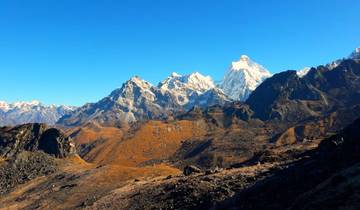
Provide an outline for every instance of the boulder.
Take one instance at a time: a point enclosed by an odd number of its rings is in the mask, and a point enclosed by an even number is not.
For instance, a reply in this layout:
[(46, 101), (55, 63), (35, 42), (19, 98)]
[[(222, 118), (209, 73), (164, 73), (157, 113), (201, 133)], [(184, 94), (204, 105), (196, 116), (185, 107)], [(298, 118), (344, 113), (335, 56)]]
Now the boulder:
[(189, 165), (185, 167), (183, 171), (183, 173), (185, 176), (189, 176), (189, 175), (197, 173), (201, 173), (202, 172), (201, 169), (193, 165)]

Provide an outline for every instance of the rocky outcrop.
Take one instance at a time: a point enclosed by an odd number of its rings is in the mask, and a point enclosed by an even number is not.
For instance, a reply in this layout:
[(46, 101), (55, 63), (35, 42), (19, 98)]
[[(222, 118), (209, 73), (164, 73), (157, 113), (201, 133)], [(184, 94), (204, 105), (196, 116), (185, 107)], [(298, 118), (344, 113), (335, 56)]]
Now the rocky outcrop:
[(186, 177), (187, 176), (194, 174), (200, 173), (202, 172), (201, 169), (193, 165), (189, 165), (185, 167), (183, 171), (183, 173)]
[(316, 68), (312, 68), (304, 77), (299, 77), (296, 71), (288, 71), (277, 74), (263, 82), (250, 96), (246, 102), (254, 112), (254, 117), (264, 120), (277, 120), (285, 122), (299, 122), (307, 118), (322, 116), (341, 108), (346, 108), (360, 103), (360, 61), (348, 59), (343, 61), (336, 67), (332, 69), (322, 66)]
[(26, 124), (14, 127), (4, 127), (0, 128), (0, 160), (3, 159), (7, 161), (0, 162), (0, 195), (7, 193), (19, 185), (27, 182), (39, 176), (46, 176), (54, 173), (58, 170), (56, 158), (64, 158), (76, 154), (75, 146), (71, 139), (66, 137), (60, 130), (53, 128), (49, 128), (44, 124)]
[(45, 124), (27, 124), (14, 127), (6, 127), (0, 128), (0, 157), (7, 159), (12, 158), (24, 151), (34, 152), (37, 151), (43, 151), (43, 152), (58, 158), (63, 158), (71, 155), (76, 153), (74, 144), (71, 139), (67, 137), (60, 131), (58, 129), (52, 128), (49, 129)]

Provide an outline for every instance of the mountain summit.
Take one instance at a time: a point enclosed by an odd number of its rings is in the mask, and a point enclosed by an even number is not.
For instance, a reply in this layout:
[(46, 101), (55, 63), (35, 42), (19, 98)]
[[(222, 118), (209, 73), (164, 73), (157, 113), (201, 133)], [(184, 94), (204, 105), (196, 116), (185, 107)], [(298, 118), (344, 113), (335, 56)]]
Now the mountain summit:
[(360, 47), (356, 48), (355, 49), (350, 55), (345, 58), (335, 60), (327, 64), (326, 65), (327, 68), (332, 69), (336, 68), (341, 62), (347, 59), (358, 60), (360, 60)]
[(360, 59), (360, 47), (356, 48), (350, 55), (349, 58), (352, 59), (357, 59), (355, 60)]
[(210, 103), (211, 105), (218, 104), (223, 104), (229, 100), (221, 90), (217, 88), (215, 84), (210, 76), (204, 76), (197, 72), (191, 74), (183, 76), (176, 73), (172, 73), (169, 77), (158, 84), (158, 87), (163, 94), (169, 93), (169, 94), (174, 96), (175, 103), (179, 105), (184, 107), (185, 109), (189, 109), (196, 105), (202, 105), (202, 101), (206, 101), (206, 103)]
[(236, 100), (245, 101), (249, 96), (251, 92), (255, 90), (258, 85), (262, 83), (265, 79), (271, 76), (271, 73), (267, 69), (251, 60), (247, 55), (242, 55), (239, 60), (232, 63), (229, 69), (225, 75), (220, 85), (226, 95), (227, 94), (231, 99)]
[(122, 87), (115, 90), (108, 96), (97, 102), (84, 105), (69, 115), (60, 119), (58, 123), (64, 125), (70, 126), (75, 125), (80, 125), (90, 121), (96, 122), (102, 125), (121, 126), (126, 126), (130, 123), (152, 119), (163, 119), (174, 113), (190, 109), (195, 106), (201, 106), (203, 107), (217, 104), (221, 105), (229, 101), (229, 100), (221, 90), (217, 88), (209, 76), (204, 76), (197, 72), (184, 76), (182, 76), (176, 73), (172, 73), (168, 78), (160, 82), (158, 86), (154, 86), (148, 82), (136, 76), (130, 79), (122, 85)]

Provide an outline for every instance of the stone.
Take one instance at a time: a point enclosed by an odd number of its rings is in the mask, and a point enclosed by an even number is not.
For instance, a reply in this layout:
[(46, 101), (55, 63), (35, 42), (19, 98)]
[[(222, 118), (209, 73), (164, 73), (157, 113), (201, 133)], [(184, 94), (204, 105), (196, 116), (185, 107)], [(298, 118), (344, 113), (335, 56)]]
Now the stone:
[(201, 173), (202, 172), (201, 169), (193, 165), (189, 165), (185, 167), (183, 171), (183, 173), (185, 176), (189, 176), (189, 175), (197, 173)]

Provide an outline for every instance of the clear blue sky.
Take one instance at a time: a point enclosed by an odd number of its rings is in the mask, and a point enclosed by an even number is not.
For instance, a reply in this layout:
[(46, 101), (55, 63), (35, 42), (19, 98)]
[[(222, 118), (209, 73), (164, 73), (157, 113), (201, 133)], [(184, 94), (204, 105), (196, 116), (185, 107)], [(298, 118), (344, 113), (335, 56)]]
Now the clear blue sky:
[(86, 102), (94, 102), (107, 95), (133, 75), (137, 75), (155, 84), (169, 75), (173, 70), (183, 75), (195, 71), (212, 76), (216, 80), (221, 79), (230, 62), (239, 58), (241, 54), (246, 54), (269, 69), (273, 73), (288, 69), (297, 69), (306, 66), (315, 66), (347, 55), (356, 47), (360, 46), (360, 0), (171, 0), (4, 0), (0, 0), (0, 100), (12, 101), (37, 99), (49, 104), (81, 105)]

